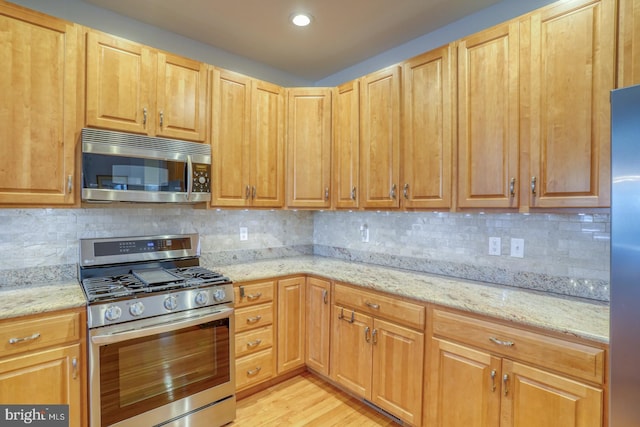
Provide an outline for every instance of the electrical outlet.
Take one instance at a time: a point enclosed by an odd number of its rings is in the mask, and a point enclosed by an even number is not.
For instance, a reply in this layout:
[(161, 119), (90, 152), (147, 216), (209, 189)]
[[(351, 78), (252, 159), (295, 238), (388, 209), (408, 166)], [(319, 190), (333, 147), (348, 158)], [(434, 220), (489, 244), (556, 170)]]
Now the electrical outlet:
[(512, 257), (523, 258), (524, 256), (524, 239), (518, 238), (512, 238), (511, 241), (511, 249), (510, 256)]
[(362, 242), (369, 242), (369, 229), (367, 224), (364, 224), (360, 226), (360, 230), (361, 238)]
[(247, 227), (240, 227), (240, 239), (241, 241), (245, 241), (248, 240), (248, 231)]
[(489, 255), (498, 256), (502, 255), (501, 254), (501, 238), (499, 237), (490, 237), (489, 240)]

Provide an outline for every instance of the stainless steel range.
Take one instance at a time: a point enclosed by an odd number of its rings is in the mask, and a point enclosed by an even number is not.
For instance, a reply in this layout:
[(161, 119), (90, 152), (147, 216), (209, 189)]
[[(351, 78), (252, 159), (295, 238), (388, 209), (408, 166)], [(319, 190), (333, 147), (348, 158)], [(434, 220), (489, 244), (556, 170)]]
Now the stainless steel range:
[(231, 281), (227, 277), (199, 266), (199, 239), (197, 234), (189, 234), (80, 240), (79, 276), (88, 301), (90, 408), (90, 426), (191, 426), (221, 426), (235, 419), (235, 388), (233, 320), (233, 290)]

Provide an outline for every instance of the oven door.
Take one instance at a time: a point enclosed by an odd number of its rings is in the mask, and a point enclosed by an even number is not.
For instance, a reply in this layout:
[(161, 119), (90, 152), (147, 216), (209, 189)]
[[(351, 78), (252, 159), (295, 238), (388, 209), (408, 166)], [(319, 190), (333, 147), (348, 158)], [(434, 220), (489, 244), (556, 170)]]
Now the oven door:
[(233, 308), (224, 305), (194, 310), (90, 330), (90, 378), (91, 426), (125, 426), (156, 425), (184, 417), (203, 409), (210, 413), (217, 401), (227, 414), (221, 415), (230, 421), (235, 417), (234, 370)]

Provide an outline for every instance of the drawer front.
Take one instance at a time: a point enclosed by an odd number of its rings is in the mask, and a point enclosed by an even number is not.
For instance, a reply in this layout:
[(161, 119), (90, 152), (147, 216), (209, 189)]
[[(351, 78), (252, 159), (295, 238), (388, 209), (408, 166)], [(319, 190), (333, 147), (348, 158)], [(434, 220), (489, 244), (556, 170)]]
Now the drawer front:
[(250, 354), (272, 347), (273, 343), (273, 326), (269, 325), (258, 329), (250, 330), (236, 334), (235, 339), (235, 357), (241, 357)]
[(273, 303), (251, 306), (235, 310), (235, 329), (236, 333), (268, 325), (273, 323)]
[(27, 319), (14, 319), (3, 322), (0, 326), (0, 354), (4, 356), (60, 344), (67, 342), (79, 340), (81, 335), (80, 326), (80, 314), (77, 312)]
[(336, 284), (335, 287), (334, 298), (335, 304), (344, 305), (348, 307), (352, 307), (359, 311), (368, 313), (389, 319), (406, 326), (418, 329), (423, 329), (425, 325), (425, 306), (418, 304), (409, 302), (388, 296), (379, 295), (379, 294)]
[(483, 320), (472, 318), (462, 315), (434, 309), (433, 314), (433, 335), (448, 338), (487, 350), (494, 354), (512, 359), (534, 364), (545, 368), (555, 370), (579, 378), (597, 383), (602, 385), (604, 374), (605, 350), (596, 347), (565, 341), (561, 339), (540, 334)]
[(273, 376), (274, 372), (273, 366), (274, 362), (273, 353), (273, 349), (267, 349), (255, 354), (240, 358), (236, 360), (236, 390), (248, 387), (269, 379)]
[(264, 303), (266, 302), (273, 301), (274, 295), (274, 291), (275, 281), (269, 281), (267, 282), (254, 283), (245, 285), (243, 284), (236, 285), (234, 288), (234, 300), (236, 308)]

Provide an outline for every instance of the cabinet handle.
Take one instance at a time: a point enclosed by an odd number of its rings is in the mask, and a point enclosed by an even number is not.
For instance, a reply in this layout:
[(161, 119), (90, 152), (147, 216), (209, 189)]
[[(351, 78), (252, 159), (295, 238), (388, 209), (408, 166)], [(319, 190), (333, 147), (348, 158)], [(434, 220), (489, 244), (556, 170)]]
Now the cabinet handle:
[(390, 198), (395, 199), (396, 197), (396, 192), (397, 188), (396, 184), (393, 184), (390, 191), (389, 196), (390, 194)]
[(367, 301), (366, 300), (365, 305), (366, 305), (371, 308), (377, 310), (381, 307), (380, 306), (379, 304), (371, 303)]
[(161, 128), (163, 127), (164, 115), (162, 109), (159, 114), (159, 121), (160, 121), (159, 123)]
[(255, 201), (256, 195), (256, 186), (252, 186), (252, 199), (254, 199)]
[(247, 343), (247, 347), (252, 348), (253, 348), (261, 344), (262, 340), (260, 339), (256, 339), (256, 340), (248, 342)]
[(247, 373), (248, 376), (252, 376), (256, 375), (261, 371), (261, 367), (259, 366), (251, 370), (248, 370)]
[(406, 183), (403, 188), (403, 196), (405, 199), (409, 199), (409, 193), (408, 195), (409, 189), (409, 185), (410, 184)]
[(325, 195), (324, 193), (325, 199), (327, 202), (329, 199), (329, 189), (327, 186), (325, 189)]
[(511, 347), (515, 345), (515, 343), (511, 341), (507, 341), (503, 340), (493, 337), (489, 337), (489, 340), (495, 344), (508, 347)]
[(328, 291), (325, 289), (324, 288), (322, 294), (323, 302), (324, 304), (328, 304)]
[(536, 190), (537, 180), (535, 176), (534, 175), (531, 179), (531, 191), (533, 195), (536, 195)]
[(250, 186), (248, 185), (246, 185), (245, 194), (245, 199), (249, 199), (251, 194), (250, 191)]
[(509, 187), (510, 196), (513, 197), (515, 196), (515, 188), (516, 180), (515, 178), (511, 178), (510, 182)]
[(143, 109), (143, 121), (142, 123), (144, 128), (146, 128), (147, 120), (147, 113), (148, 115), (147, 109), (145, 106)]
[(341, 308), (341, 312), (339, 316), (337, 317), (341, 320), (344, 320), (350, 323), (354, 323), (355, 319), (355, 313), (356, 312), (352, 311), (350, 319), (345, 318), (344, 315), (344, 308)]
[(72, 360), (72, 378), (75, 379), (77, 378), (78, 370), (78, 361), (76, 357), (75, 356)]
[(241, 286), (239, 287), (240, 297), (243, 298), (245, 297), (245, 290), (243, 286)]
[(351, 191), (351, 198), (352, 200), (356, 200), (356, 187), (354, 186)]
[(377, 333), (378, 333), (377, 329), (373, 329), (372, 336), (372, 338), (373, 344), (377, 344)]
[(368, 344), (371, 340), (370, 333), (370, 328), (367, 326), (365, 329), (364, 334), (365, 336), (365, 340)]
[(73, 185), (73, 177), (72, 175), (68, 175), (67, 184), (67, 191), (69, 194), (72, 193)]
[(8, 340), (9, 344), (15, 344), (17, 343), (31, 341), (39, 338), (40, 337), (40, 333), (35, 333), (30, 336), (19, 338), (12, 338)]
[(504, 396), (507, 396), (508, 394), (508, 386), (509, 376), (508, 374), (504, 374), (503, 378), (503, 382)]
[(252, 324), (256, 323), (261, 320), (262, 316), (259, 315), (257, 316), (247, 318), (247, 323)]
[(256, 300), (260, 298), (262, 295), (263, 294), (259, 292), (259, 293), (254, 294), (250, 294), (246, 295), (246, 298), (250, 301)]
[(490, 376), (491, 374), (491, 379), (492, 383), (491, 390), (493, 392), (495, 392), (496, 389), (495, 378), (497, 374), (496, 370), (492, 370)]

